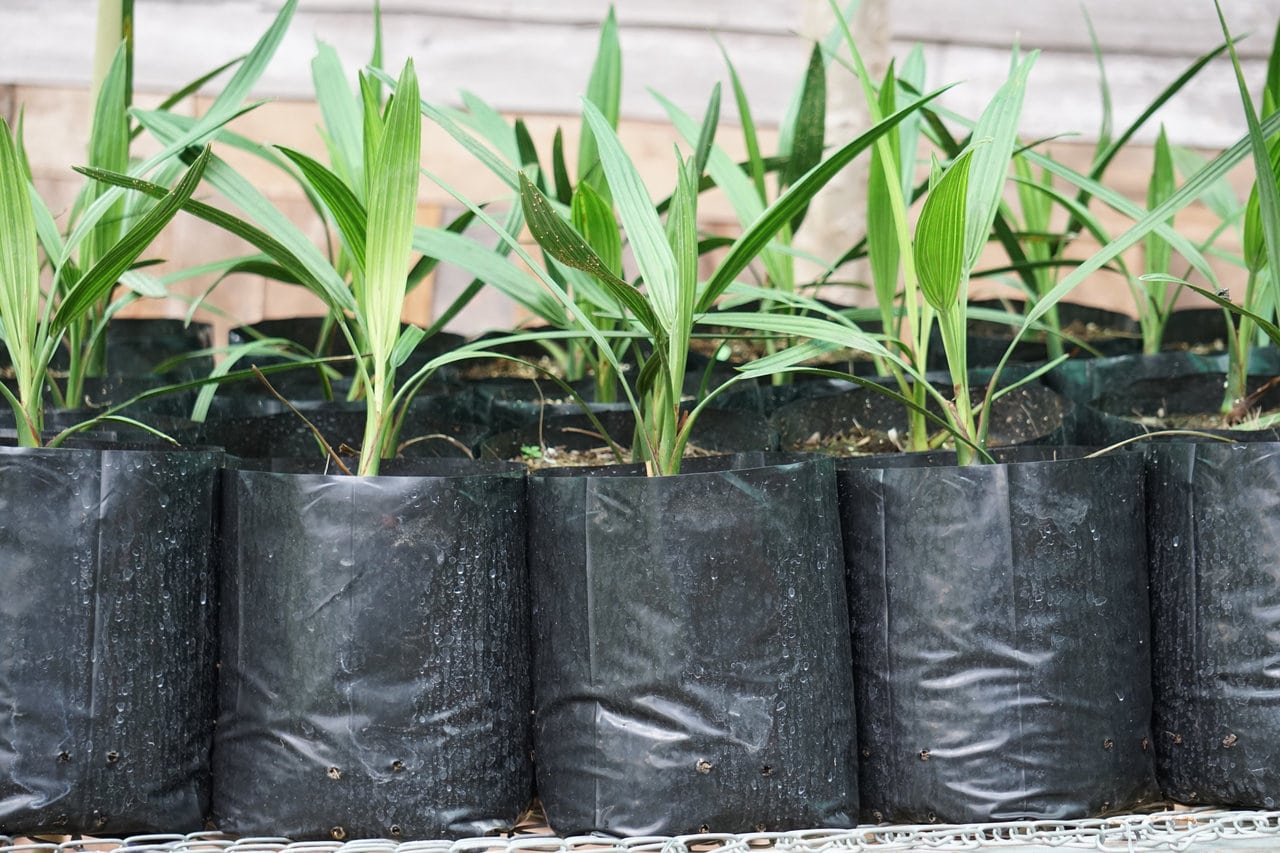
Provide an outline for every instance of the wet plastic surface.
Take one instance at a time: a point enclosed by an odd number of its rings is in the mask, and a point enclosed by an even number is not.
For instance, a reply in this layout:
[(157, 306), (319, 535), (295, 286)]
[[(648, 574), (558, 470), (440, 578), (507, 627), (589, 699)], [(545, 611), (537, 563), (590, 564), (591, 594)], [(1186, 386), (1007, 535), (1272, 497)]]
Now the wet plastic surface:
[(645, 479), (634, 465), (593, 470), (551, 469), (529, 477), (530, 567), (534, 606), (535, 741), (539, 794), (552, 828), (563, 834), (597, 831), (620, 836), (854, 825), (858, 818), (848, 619), (835, 508), (834, 472), (830, 460), (755, 453), (730, 458), (687, 460), (685, 474)]
[(417, 464), (387, 462), (384, 476), (364, 478), (242, 470), (226, 472), (221, 704), (214, 754), (214, 822), (223, 832), (331, 839), (381, 837), (397, 840), (478, 835), (511, 826), (531, 799), (528, 599), (525, 569), (524, 476), (520, 467), (437, 459)]
[(852, 606), (863, 813), (865, 820), (914, 823), (984, 821), (1023, 818), (1071, 819), (1131, 808), (1154, 797), (1142, 458), (1137, 454), (1114, 454), (1104, 458), (965, 467), (913, 467), (924, 462), (900, 456), (882, 468), (876, 459), (839, 461), (841, 509)]
[(192, 831), (202, 828), (209, 797), (208, 753), (213, 719), (216, 603), (214, 547), (217, 471), (222, 459), (218, 452), (0, 448), (0, 702), (0, 832), (101, 835), (162, 830)]
[(1150, 546), (1158, 771), (1167, 796), (1194, 805), (1233, 804), (1254, 808), (1273, 808), (1280, 799), (1280, 536), (1280, 444), (1223, 445), (1207, 443), (1147, 447)]

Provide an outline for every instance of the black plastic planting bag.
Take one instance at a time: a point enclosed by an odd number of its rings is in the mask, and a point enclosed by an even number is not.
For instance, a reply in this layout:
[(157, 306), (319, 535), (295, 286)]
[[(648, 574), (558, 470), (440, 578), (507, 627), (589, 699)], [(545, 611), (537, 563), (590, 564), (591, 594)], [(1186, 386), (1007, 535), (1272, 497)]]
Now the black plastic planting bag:
[[(1133, 354), (1096, 359), (1070, 359), (1060, 364), (1044, 375), (1043, 383), (1076, 403), (1086, 404), (1111, 391), (1117, 391), (1138, 380), (1171, 379), (1205, 373), (1224, 373), (1229, 365), (1226, 353), (1204, 355), (1185, 351), (1171, 351), (1148, 355)], [(1273, 347), (1250, 349), (1249, 372), (1260, 375), (1280, 373), (1280, 352)], [(1221, 387), (1214, 403), (1221, 403)]]
[(1154, 796), (1142, 459), (1137, 455), (965, 467), (920, 465), (920, 459), (846, 460), (838, 474), (852, 607), (863, 814), (870, 820), (897, 822), (967, 822), (1025, 818), (1070, 819), (1130, 808)]
[(228, 469), (225, 486), (226, 568), (224, 572), (220, 709), (214, 752), (214, 820), (219, 829), (236, 834), (341, 839), (372, 837), (402, 839), (476, 835), (511, 826), (531, 798), (528, 603), (525, 572), (524, 473), (518, 466), (439, 459), (397, 468), (385, 462), (383, 476), (365, 478)]
[[(1223, 373), (1192, 373), (1165, 377), (1157, 375), (1134, 380), (1110, 389), (1098, 397), (1087, 407), (1088, 417), (1082, 418), (1080, 442), (1095, 445), (1106, 446), (1155, 431), (1172, 428), (1185, 428), (1184, 423), (1170, 419), (1186, 414), (1215, 416), (1221, 409), (1227, 380)], [(1223, 419), (1212, 417), (1218, 425), (1209, 427), (1193, 424), (1197, 431), (1222, 437), (1234, 442), (1272, 442), (1280, 440), (1280, 427), (1250, 428), (1248, 413), (1241, 413), (1246, 415), (1237, 428), (1228, 428)], [(1272, 377), (1252, 373), (1248, 378), (1246, 390), (1253, 398), (1246, 408), (1251, 412), (1271, 411), (1280, 406), (1280, 386), (1270, 384)], [(1186, 436), (1154, 436), (1153, 441), (1186, 441)]]
[(215, 567), (213, 558), (218, 452), (108, 449), (21, 449), (0, 447), (0, 833), (14, 836), (31, 833), (113, 835), (164, 830), (184, 832), (202, 829), (209, 796), (208, 756), (212, 729), (215, 673)]
[(633, 466), (590, 470), (554, 469), (529, 477), (530, 566), (534, 605), (535, 753), (540, 797), (551, 827), (562, 834), (599, 831), (623, 836), (852, 825), (858, 818), (848, 620), (835, 507), (834, 471), (830, 460), (754, 453), (686, 463), (686, 474), (648, 479)]
[[(176, 437), (225, 449), (228, 454), (244, 458), (279, 458), (288, 457), (322, 459), (326, 454), (316, 435), (316, 430), (334, 450), (341, 452), (343, 447), (359, 448), (367, 425), (367, 416), (364, 403), (311, 404), (298, 411), (234, 415), (212, 414), (205, 423), (187, 425)], [(460, 415), (448, 397), (420, 399), (424, 405), (411, 407), (402, 424), (399, 439), (399, 449), (404, 456), (459, 458), (469, 457), (486, 432), (485, 427), (468, 419), (464, 412)]]
[(1186, 803), (1272, 809), (1280, 802), (1280, 588), (1280, 443), (1233, 445), (1206, 443), (1158, 445), (1147, 448), (1150, 554), (1155, 672), (1155, 722), (1158, 774), (1166, 796)]

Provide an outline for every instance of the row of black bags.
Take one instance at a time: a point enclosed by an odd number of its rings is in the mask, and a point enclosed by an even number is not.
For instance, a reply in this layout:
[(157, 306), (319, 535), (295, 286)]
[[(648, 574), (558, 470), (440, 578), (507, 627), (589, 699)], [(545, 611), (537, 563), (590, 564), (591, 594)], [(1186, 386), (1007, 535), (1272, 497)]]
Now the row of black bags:
[(960, 468), (932, 456), (846, 460), (758, 453), (691, 461), (679, 477), (645, 478), (633, 467), (526, 474), (518, 465), (443, 460), (404, 464), (375, 478), (342, 477), (280, 461), (256, 466), (209, 451), (78, 448), (0, 452), (0, 834), (118, 834), (216, 828), (241, 835), (402, 839), (483, 834), (511, 826), (537, 793), (554, 830), (638, 835), (855, 825), (859, 820), (904, 822), (1068, 818), (1135, 809), (1164, 795), (1183, 802), (1271, 807), (1280, 785), (1280, 584), (1280, 445), (1166, 444), (1094, 458), (1047, 447), (1006, 451), (1007, 464)]

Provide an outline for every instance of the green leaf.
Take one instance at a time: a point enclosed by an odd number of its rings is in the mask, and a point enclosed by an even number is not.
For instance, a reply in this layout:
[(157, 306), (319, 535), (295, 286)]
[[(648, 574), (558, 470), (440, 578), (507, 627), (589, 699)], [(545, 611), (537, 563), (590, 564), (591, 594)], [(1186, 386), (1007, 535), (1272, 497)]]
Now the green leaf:
[(533, 314), (553, 325), (564, 326), (566, 321), (560, 304), (525, 273), (513, 265), (500, 254), (466, 237), (444, 229), (425, 227), (415, 228), (413, 244), (414, 249), (438, 259), (440, 263), (451, 264), (495, 287)]
[[(525, 169), (536, 169), (539, 174), (539, 181), (542, 182), (541, 167), (535, 144), (526, 124), (522, 118), (516, 118), (513, 130), (519, 157), (518, 163)], [(545, 191), (545, 186), (539, 186)]]
[[(612, 128), (617, 129), (620, 116), (622, 58), (614, 9), (612, 5), (601, 27), (597, 51), (587, 86), (586, 100), (598, 109), (606, 122)], [(609, 199), (609, 188), (604, 182), (604, 177), (596, 170), (599, 154), (594, 132), (588, 128), (583, 128), (580, 138), (577, 176), (579, 183), (589, 180), (602, 196)]]
[(1017, 135), (1028, 76), (1039, 53), (1034, 50), (1020, 63), (985, 108), (974, 130), (973, 140), (992, 140), (973, 149), (972, 165), (969, 169), (965, 243), (965, 265), (968, 270), (976, 264), (987, 242), (1000, 205), (1013, 151), (1017, 144)]
[[(163, 99), (156, 108), (157, 111), (168, 111), (185, 99), (195, 94), (224, 72), (242, 62), (247, 56), (241, 55), (201, 75), (185, 84)], [(130, 134), (132, 140), (138, 137), (144, 129), (139, 125), (132, 128)]]
[[(433, 271), (438, 264), (438, 260), (422, 254), (409, 273), (408, 280), (410, 288), (418, 285)], [(474, 219), (474, 217), (468, 210), (453, 219), (446, 227), (446, 230), (456, 234), (463, 234)], [(522, 216), (519, 221), (523, 223)]]
[(914, 252), (921, 292), (928, 304), (941, 314), (953, 312), (960, 297), (962, 283), (969, 268), (965, 248), (969, 210), (967, 205), (969, 176), (975, 150), (970, 149), (949, 166), (927, 196), (916, 226)]
[[(823, 37), (817, 45), (825, 63), (829, 64), (837, 54), (839, 46), (849, 25), (861, 4), (861, 0), (851, 0), (841, 9), (835, 0), (830, 0), (829, 6), (837, 20), (834, 25)], [(797, 123), (796, 117), (800, 110), (800, 105), (804, 92), (803, 79), (792, 95), (779, 127), (778, 152), (782, 157), (789, 157), (793, 151), (794, 141), (791, 134)]]
[(362, 121), (363, 145), (361, 154), (365, 181), (361, 194), (367, 203), (369, 199), (369, 188), (373, 182), (372, 175), (376, 153), (379, 149), (384, 126), (383, 110), (380, 98), (380, 88), (374, 76), (363, 73), (358, 74)]
[(812, 197), (861, 152), (867, 149), (883, 134), (889, 131), (905, 118), (944, 92), (945, 88), (928, 94), (881, 121), (833, 153), (780, 196), (748, 228), (738, 239), (717, 267), (699, 299), (697, 311), (706, 311), (715, 300), (751, 262), (777, 233)]
[[(902, 196), (906, 199), (911, 199), (916, 176), (916, 154), (920, 135), (921, 113), (914, 113), (904, 118), (900, 124), (896, 135), (902, 172), (901, 177)], [(913, 92), (923, 92), (926, 71), (923, 47), (917, 43), (911, 49), (901, 67), (898, 77), (898, 87), (905, 85)]]
[(405, 363), (421, 341), (426, 337), (426, 330), (414, 325), (408, 325), (402, 331), (390, 355), (389, 364), (392, 369), (398, 368)]
[(549, 201), (526, 176), (521, 173), (521, 202), (530, 231), (540, 246), (551, 256), (567, 266), (587, 272), (596, 277), (609, 291), (613, 297), (626, 307), (646, 329), (655, 335), (663, 330), (653, 310), (640, 293), (614, 274), (581, 236), (553, 210)]
[(747, 95), (736, 69), (723, 45), (721, 51), (729, 72), (739, 118), (742, 125), (745, 149), (747, 157), (746, 162), (750, 176), (761, 206), (765, 204), (767, 200), (765, 181), (765, 171), (760, 149), (756, 127)]
[[(218, 132), (226, 123), (257, 105), (242, 106), (250, 91), (267, 66), (284, 37), (297, 5), (297, 0), (286, 0), (270, 26), (258, 40), (210, 106), (189, 129), (166, 141), (161, 149), (131, 171), (136, 176), (143, 176), (185, 149), (202, 144)], [(68, 253), (73, 252), (80, 246), (87, 234), (109, 210), (120, 193), (109, 192), (102, 195), (86, 210), (66, 241)]]
[(698, 180), (706, 169), (709, 158), (714, 146), (714, 139), (718, 126), (720, 111), (720, 86), (717, 82), (713, 88), (695, 146), (691, 163), (694, 179), (693, 187), (695, 192), (699, 182)]
[(563, 135), (561, 130), (558, 126), (553, 138), (552, 153), (552, 173), (554, 181), (555, 197), (561, 204), (570, 205), (574, 191), (572, 183), (569, 176), (563, 148)]
[(279, 151), (297, 166), (311, 189), (321, 200), (337, 226), (344, 242), (358, 269), (364, 271), (366, 264), (366, 232), (368, 216), (361, 201), (340, 176), (306, 154), (289, 148), (279, 147)]
[(697, 294), (698, 239), (697, 230), (697, 180), (696, 163), (691, 161), (678, 169), (678, 181), (669, 210), (667, 224), (669, 239), (677, 263), (676, 311), (669, 331), (667, 366), (673, 387), (678, 388), (684, 376), (693, 324), (693, 317)]
[[(506, 184), (513, 190), (518, 191), (519, 185), (516, 168), (505, 162), (488, 147), (462, 128), (448, 116), (446, 112), (424, 101), (419, 104), (422, 114), (444, 130), (492, 173)], [(387, 80), (383, 75), (377, 73), (378, 79)]]
[(1117, 137), (1097, 156), (1089, 174), (1095, 180), (1100, 179), (1106, 169), (1129, 141), (1154, 114), (1188, 84), (1201, 70), (1226, 49), (1227, 45), (1222, 44), (1199, 56), (1173, 81), (1160, 92), (1121, 134)]
[(4, 336), (20, 383), (24, 371), (28, 373), (28, 382), (33, 380), (35, 371), (43, 366), (31, 363), (40, 315), (40, 285), (36, 227), (30, 199), (29, 185), (16, 143), (7, 122), (0, 116), (0, 320), (3, 324)]
[[(93, 167), (123, 172), (127, 171), (129, 162), (129, 133), (127, 107), (128, 98), (126, 45), (122, 42), (118, 47), (99, 91), (94, 110), (89, 145), (89, 163)], [(80, 259), (82, 265), (91, 264), (113, 244), (121, 232), (124, 204), (118, 200), (87, 235)], [(106, 189), (95, 184), (85, 186), (90, 200)]]
[(138, 296), (149, 298), (167, 298), (169, 294), (168, 289), (160, 279), (133, 270), (129, 270), (121, 274), (119, 283)]
[[(262, 233), (236, 218), (196, 201), (184, 208), (249, 240), (254, 246), (287, 266), (336, 313), (354, 312), (357, 306), (348, 284), (338, 275), (329, 261), (306, 235), (251, 183), (215, 155), (206, 171), (206, 182), (267, 232)], [(148, 124), (148, 130), (164, 142), (182, 134), (181, 125), (162, 113), (138, 117)], [(144, 189), (146, 183), (137, 183), (133, 188)]]
[(622, 240), (612, 207), (589, 183), (581, 183), (574, 194), (570, 210), (572, 224), (608, 271), (621, 282), (622, 272)]
[[(896, 160), (899, 156), (899, 128), (894, 128), (888, 135), (890, 157), (895, 159), (891, 169), (886, 170), (882, 162), (881, 145), (873, 146), (867, 188), (867, 217), (866, 221), (867, 253), (877, 305), (892, 306), (896, 296), (901, 249), (894, 221), (887, 172), (898, 175), (901, 166)], [(892, 61), (880, 89), (879, 103), (881, 115), (891, 115), (895, 110), (897, 85)]]
[[(1199, 200), (1203, 202), (1215, 216), (1225, 222), (1242, 217), (1240, 200), (1229, 181), (1223, 178), (1209, 186)], [(1204, 168), (1208, 161), (1204, 156), (1197, 152), (1181, 146), (1171, 146), (1171, 153), (1178, 175), (1189, 176)]]
[(332, 169), (363, 204), (365, 186), (363, 152), (363, 115), (360, 104), (349, 87), (340, 59), (332, 47), (322, 42), (317, 44), (317, 53), (311, 64), (315, 95), (321, 114), (329, 146)]
[(1095, 159), (1108, 148), (1112, 140), (1113, 128), (1113, 102), (1102, 49), (1087, 8), (1082, 5), (1081, 10), (1084, 17), (1099, 77), (1099, 94), (1101, 109), (1101, 115), (1095, 151)]
[(649, 301), (663, 331), (669, 332), (677, 312), (678, 288), (676, 260), (650, 195), (633, 163), (621, 145), (606, 117), (590, 101), (583, 101), (584, 115), (595, 137), (600, 157), (634, 257), (648, 291)]
[[(852, 325), (819, 318), (759, 312), (740, 312), (726, 311), (708, 315), (707, 322), (723, 326), (828, 342), (840, 347), (857, 350), (885, 358), (906, 369), (909, 365), (887, 349), (876, 339)], [(797, 363), (786, 356), (784, 350), (769, 358), (773, 364), (782, 365)], [(770, 369), (765, 366), (765, 359), (752, 363), (749, 368), (761, 367), (760, 372), (750, 371), (756, 375), (768, 375)]]
[[(765, 208), (764, 196), (758, 193), (752, 182), (739, 165), (719, 146), (713, 146), (708, 154), (706, 166), (710, 175), (730, 203), (740, 224), (745, 228), (759, 219)], [(787, 290), (793, 277), (788, 260), (771, 246), (767, 245), (758, 252), (758, 258), (774, 286)], [(672, 102), (657, 93), (653, 93), (683, 138), (691, 145), (696, 145), (701, 135), (701, 128)]]
[[(824, 151), (827, 94), (826, 85), (825, 64), (820, 45), (816, 44), (812, 49), (790, 135), (791, 147), (787, 164), (780, 176), (780, 189), (790, 186), (819, 162)], [(791, 222), (792, 231), (799, 228), (808, 206), (797, 212)]]
[[(1140, 218), (1126, 231), (1105, 245), (1066, 276), (1027, 313), (1028, 324), (1037, 320), (1083, 280), (1136, 244), (1154, 230), (1168, 237), (1177, 237), (1176, 233), (1168, 230), (1167, 218), (1203, 195), (1209, 187), (1219, 180), (1249, 152), (1252, 142), (1249, 134), (1212, 159), (1205, 167), (1188, 178), (1181, 188), (1155, 209)], [(1262, 122), (1263, 137), (1280, 130), (1280, 112)], [(1189, 260), (1198, 253), (1190, 246), (1191, 255), (1175, 242), (1175, 248)], [(1050, 165), (1054, 162), (1045, 158), (1043, 162)], [(1196, 268), (1203, 273), (1208, 268), (1205, 264), (1204, 269)], [(1212, 282), (1212, 270), (1208, 270)]]
[[(1267, 263), (1273, 272), (1280, 271), (1280, 182), (1273, 154), (1280, 146), (1268, 147), (1267, 136), (1263, 131), (1244, 77), (1234, 43), (1219, 1), (1214, 1), (1222, 30), (1228, 41), (1228, 48), (1245, 116), (1256, 178), (1254, 188), (1258, 199), (1257, 218)], [(1246, 244), (1249, 240), (1249, 216), (1246, 212)]]
[[(1221, 177), (1216, 164), (1227, 154), (1221, 155), (1193, 179), (1189, 178), (1180, 191), (1160, 205), (1165, 214), (1162, 220), (1150, 221), (1149, 212), (1114, 190), (1064, 165), (1058, 161), (1030, 150), (1025, 150), (1021, 154), (1035, 165), (1083, 190), (1083, 195), (1076, 198), (1080, 205), (1090, 197), (1096, 198), (1122, 214), (1144, 224), (1144, 228), (1135, 243), (1150, 233), (1156, 233), (1166, 240), (1194, 268), (1210, 282), (1216, 282), (1216, 275), (1195, 244), (1170, 227), (1167, 220), (1174, 213), (1194, 200), (1182, 194), (1189, 188), (1198, 196), (1204, 194)], [(1211, 173), (1214, 177), (1206, 178)]]
[(509, 163), (519, 165), (523, 163), (520, 149), (515, 131), (502, 115), (485, 101), (472, 93), (465, 91), (460, 92), (466, 112), (467, 122), (480, 133), (482, 137), (490, 142)]
[(380, 371), (387, 362), (399, 331), (409, 268), (417, 208), (421, 138), (421, 117), (418, 110), (418, 84), (412, 60), (407, 60), (389, 105), (387, 117), (379, 139), (365, 141), (373, 146), (370, 168), (366, 170), (368, 207), (366, 222), (366, 257), (362, 311), (367, 339), (376, 369)]
[(369, 66), (382, 70), (384, 53), (383, 24), (381, 5), (381, 0), (374, 0), (373, 7), (373, 17), (374, 35)]
[(80, 278), (68, 291), (52, 315), (51, 329), (55, 334), (66, 328), (72, 321), (78, 319), (97, 302), (109, 293), (124, 273), (182, 207), (198, 186), (211, 158), (210, 148), (206, 147), (188, 170), (178, 185), (155, 206), (90, 268)]
[[(1173, 194), (1176, 188), (1176, 182), (1171, 149), (1164, 128), (1162, 124), (1155, 146), (1153, 170), (1148, 187), (1147, 203), (1148, 209), (1155, 208)], [(1170, 270), (1171, 248), (1168, 242), (1158, 235), (1154, 234), (1147, 237), (1145, 243), (1146, 267), (1148, 272), (1166, 273)], [(1167, 223), (1172, 226), (1172, 217)]]
[(1155, 274), (1141, 277), (1143, 281), (1158, 284), (1174, 285), (1192, 290), (1218, 306), (1236, 315), (1248, 318), (1262, 330), (1274, 345), (1280, 345), (1280, 328), (1264, 316), (1250, 310), (1248, 306), (1242, 306), (1233, 302), (1229, 297), (1221, 296), (1218, 292), (1173, 276)]
[(1272, 41), (1271, 49), (1268, 56), (1267, 71), (1262, 101), (1262, 118), (1268, 117), (1280, 107), (1280, 20), (1278, 20)]
[[(545, 271), (521, 244), (517, 238), (442, 177), (428, 172), (428, 176), (438, 185), (466, 207), (482, 223), (498, 235), (500, 242), (508, 248), (531, 269), (541, 287), (554, 297), (581, 327), (581, 331), (570, 334), (585, 334), (596, 347), (598, 352), (618, 375), (622, 374), (623, 366), (606, 339), (611, 333), (597, 328), (588, 312), (576, 305), (551, 274)], [(638, 420), (642, 417), (635, 396), (625, 381), (621, 386)], [(525, 204), (526, 190), (530, 190), (529, 195), (534, 197), (538, 190), (525, 178), (522, 184), (522, 208)], [(538, 214), (543, 215), (550, 210), (550, 202), (543, 198), (539, 201), (548, 209)], [(640, 304), (641, 308), (648, 309), (642, 298)]]

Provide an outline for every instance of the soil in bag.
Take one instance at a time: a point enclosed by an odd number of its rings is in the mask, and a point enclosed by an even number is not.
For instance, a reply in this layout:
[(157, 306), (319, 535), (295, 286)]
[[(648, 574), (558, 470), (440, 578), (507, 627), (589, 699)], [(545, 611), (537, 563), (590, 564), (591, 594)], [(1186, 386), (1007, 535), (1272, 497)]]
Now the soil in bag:
[[(1243, 442), (1280, 440), (1280, 428), (1271, 424), (1271, 416), (1280, 411), (1280, 377), (1250, 375), (1246, 388), (1246, 399), (1237, 402), (1230, 412), (1221, 411), (1226, 381), (1222, 373), (1198, 373), (1169, 378), (1159, 376), (1140, 379), (1110, 390), (1094, 400), (1081, 420), (1081, 443), (1104, 446), (1154, 432), (1172, 430), (1191, 430)], [(1173, 435), (1153, 437), (1164, 441), (1188, 441), (1195, 437)]]
[[(594, 412), (598, 425), (584, 414), (554, 416), (522, 427), (485, 438), (480, 445), (481, 457), (487, 459), (523, 460), (532, 467), (583, 466), (614, 464), (631, 453), (636, 420), (630, 408), (611, 405)], [(777, 445), (777, 437), (763, 417), (744, 412), (707, 409), (700, 413), (694, 425), (685, 455), (700, 456), (758, 450), (774, 450)]]
[[(906, 443), (909, 422), (906, 409), (902, 404), (872, 389), (861, 387), (836, 394), (797, 400), (779, 408), (770, 416), (769, 423), (778, 433), (782, 450), (818, 451), (838, 456), (870, 455), (900, 452)], [(1002, 446), (1022, 444), (1061, 445), (1073, 443), (1075, 434), (1076, 406), (1048, 388), (1030, 382), (1002, 393), (993, 403), (988, 436), (989, 446)], [(933, 397), (928, 400), (930, 409), (939, 418), (943, 414)], [(973, 391), (975, 403), (983, 397), (986, 389), (980, 385)]]

